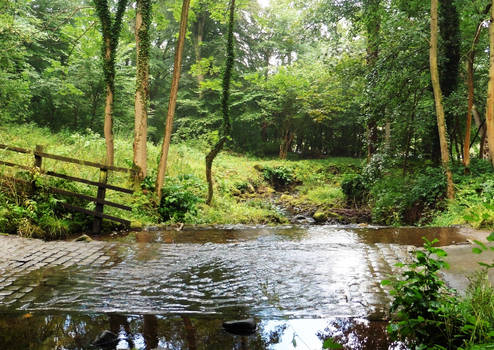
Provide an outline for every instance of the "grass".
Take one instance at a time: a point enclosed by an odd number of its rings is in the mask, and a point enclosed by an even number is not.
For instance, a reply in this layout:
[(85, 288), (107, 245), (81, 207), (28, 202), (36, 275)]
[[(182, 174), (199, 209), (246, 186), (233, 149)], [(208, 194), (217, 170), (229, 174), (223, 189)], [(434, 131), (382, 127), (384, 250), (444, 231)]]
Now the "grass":
[[(202, 203), (206, 197), (205, 164), (204, 157), (209, 148), (205, 147), (198, 148), (185, 144), (172, 144), (169, 154), (169, 160), (165, 184), (179, 181), (185, 177), (194, 180), (188, 182), (187, 189), (203, 201), (197, 205), (197, 214), (186, 216), (185, 223), (192, 224), (274, 224), (287, 222), (275, 205), (271, 204), (270, 194), (274, 191), (264, 179), (261, 169), (267, 167), (275, 168), (281, 166), (291, 169), (301, 185), (298, 190), (297, 200), (304, 202), (312, 202), (318, 205), (338, 205), (344, 202), (339, 185), (342, 173), (352, 172), (359, 166), (360, 160), (341, 158), (310, 160), (294, 160), (264, 159), (231, 153), (223, 152), (218, 156), (213, 165), (213, 176), (215, 183), (215, 196), (211, 207)], [(29, 124), (26, 125), (5, 125), (0, 128), (0, 137), (1, 143), (33, 150), (36, 145), (44, 145), (45, 152), (95, 162), (104, 162), (105, 143), (101, 135), (89, 132), (86, 134), (62, 132), (55, 134), (46, 129)], [(127, 218), (137, 223), (148, 225), (158, 224), (160, 219), (152, 193), (139, 193), (130, 195), (108, 190), (107, 200), (131, 205), (133, 209), (130, 214), (110, 207), (105, 207), (105, 213)], [(43, 168), (70, 175), (98, 181), (99, 169), (43, 159)], [(132, 167), (132, 138), (127, 135), (116, 135), (115, 136), (115, 166)], [(148, 143), (148, 167), (149, 183), (153, 184), (159, 157), (161, 145)], [(0, 159), (26, 165), (33, 165), (33, 156), (8, 151), (0, 150)], [(90, 195), (96, 195), (96, 188), (79, 184), (61, 182), (55, 184)], [(131, 181), (127, 174), (111, 173), (109, 183), (131, 188)], [(62, 232), (72, 229), (57, 228), (58, 223), (50, 222), (49, 215), (44, 215), (47, 224)], [(18, 171), (13, 168), (0, 166), (0, 172), (10, 174)], [(0, 199), (0, 231), (5, 231), (2, 227), (2, 202)], [(27, 227), (28, 235), (32, 233), (33, 227)], [(90, 209), (94, 206), (90, 203), (85, 206)], [(22, 207), (24, 203), (15, 203)], [(51, 186), (54, 180), (49, 180)]]

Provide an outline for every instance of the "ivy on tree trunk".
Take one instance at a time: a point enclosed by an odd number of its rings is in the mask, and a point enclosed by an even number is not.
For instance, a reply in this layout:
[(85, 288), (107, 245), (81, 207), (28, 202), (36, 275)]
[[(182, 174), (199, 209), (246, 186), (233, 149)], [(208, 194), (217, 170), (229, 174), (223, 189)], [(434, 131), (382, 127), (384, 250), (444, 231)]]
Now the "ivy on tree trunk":
[(133, 151), (134, 149), (133, 159), (134, 165), (138, 170), (138, 176), (141, 181), (147, 175), (147, 117), (148, 119), (147, 110), (149, 98), (149, 63), (150, 41), (149, 30), (152, 18), (151, 13), (151, 0), (137, 0), (136, 7), (135, 32), (137, 65), (136, 80), (135, 107), (135, 117), (134, 138)]
[(113, 119), (113, 107), (115, 91), (115, 62), (116, 52), (118, 45), (123, 17), (129, 0), (118, 0), (117, 9), (114, 19), (111, 14), (108, 2), (108, 0), (94, 0), (96, 11), (101, 23), (102, 43), (102, 51), (103, 69), (106, 87), (105, 113), (104, 118), (104, 132), (106, 144), (106, 161), (109, 165), (113, 165), (114, 161)]
[(446, 130), (445, 115), (442, 100), (442, 93), (440, 84), (437, 59), (438, 53), (438, 0), (431, 0), (431, 23), (430, 56), (430, 65), (431, 79), (434, 92), (438, 130), (440, 144), (442, 165), (447, 179), (447, 195), (448, 199), (454, 199), (454, 188), (451, 171), (449, 165), (448, 142), (447, 143)]
[(208, 184), (208, 194), (206, 204), (210, 205), (213, 197), (212, 165), (215, 158), (219, 153), (221, 151), (231, 132), (230, 113), (229, 105), (230, 89), (231, 76), (234, 62), (234, 40), (233, 35), (235, 6), (235, 0), (231, 0), (230, 7), (227, 46), (227, 56), (224, 75), (223, 78), (223, 91), (221, 104), (223, 116), (222, 134), (219, 140), (206, 157), (206, 177)]

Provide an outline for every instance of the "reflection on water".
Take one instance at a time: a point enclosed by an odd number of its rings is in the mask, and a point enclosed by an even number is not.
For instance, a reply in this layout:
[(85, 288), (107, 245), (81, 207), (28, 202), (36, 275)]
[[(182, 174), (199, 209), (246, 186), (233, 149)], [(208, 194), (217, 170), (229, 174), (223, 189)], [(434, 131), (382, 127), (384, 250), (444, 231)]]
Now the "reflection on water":
[(220, 350), (225, 349), (321, 349), (324, 339), (331, 337), (348, 349), (405, 349), (401, 344), (390, 344), (386, 335), (384, 322), (371, 322), (360, 319), (304, 319), (282, 320), (259, 320), (256, 334), (249, 337), (241, 337), (228, 334), (222, 328), (222, 320), (209, 318), (192, 318), (186, 315), (170, 318), (153, 315), (134, 315), (102, 314), (88, 315), (75, 313), (67, 314), (0, 314), (0, 343), (3, 349), (15, 350), (38, 349), (83, 349), (94, 348), (91, 344), (104, 329), (119, 335), (120, 340), (117, 349), (187, 349), (193, 350), (206, 349)]
[[(75, 247), (88, 254), (95, 254), (102, 263), (76, 263), (70, 267), (59, 264), (44, 263), (32, 271), (14, 271), (4, 288), (4, 295), (0, 300), (0, 350), (35, 349), (87, 349), (98, 334), (107, 329), (121, 336), (119, 349), (134, 347), (138, 349), (292, 349), (320, 349), (324, 338), (332, 337), (349, 349), (401, 349), (400, 344), (389, 345), (384, 322), (390, 301), (387, 291), (380, 285), (380, 281), (397, 272), (395, 264), (409, 258), (409, 245), (422, 246), (422, 236), (439, 240), (441, 245), (464, 242), (467, 238), (457, 229), (429, 228), (425, 229), (409, 228), (336, 227), (332, 226), (242, 227), (228, 227), (178, 231), (149, 231), (133, 233), (123, 238), (121, 243), (91, 243)], [(258, 332), (252, 337), (235, 337), (223, 332), (222, 321), (254, 317), (260, 322)], [(72, 259), (65, 250), (60, 252), (62, 259)], [(59, 243), (61, 249), (70, 243)], [(11, 314), (14, 310), (25, 314)]]
[[(261, 227), (233, 226), (218, 228), (186, 229), (182, 231), (170, 230), (133, 232), (120, 239), (130, 243), (137, 242), (143, 246), (150, 243), (181, 244), (191, 243), (196, 244), (204, 244), (208, 243), (219, 244), (237, 243), (256, 240), (269, 241), (287, 240), (304, 242), (309, 241), (319, 241), (323, 243), (334, 243), (347, 244), (358, 243), (373, 244), (378, 243), (423, 246), (422, 236), (430, 240), (437, 239), (440, 246), (466, 242), (466, 238), (460, 228), (452, 227), (426, 228), (408, 227), (355, 227), (321, 226), (303, 226)], [(110, 239), (110, 237), (104, 237), (101, 239)]]

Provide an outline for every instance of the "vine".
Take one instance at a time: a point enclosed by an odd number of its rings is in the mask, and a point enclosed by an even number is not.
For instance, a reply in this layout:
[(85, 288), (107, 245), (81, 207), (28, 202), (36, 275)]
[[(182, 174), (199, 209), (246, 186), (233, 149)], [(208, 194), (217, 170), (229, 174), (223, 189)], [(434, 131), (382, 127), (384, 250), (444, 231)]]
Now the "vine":
[(223, 88), (223, 93), (221, 103), (223, 116), (222, 135), (220, 139), (206, 157), (206, 176), (208, 184), (208, 196), (206, 202), (206, 204), (210, 205), (213, 195), (213, 186), (211, 170), (214, 159), (219, 153), (221, 151), (231, 132), (230, 111), (229, 107), (230, 87), (231, 78), (234, 62), (234, 38), (233, 34), (234, 24), (235, 4), (235, 0), (231, 0), (229, 16), (228, 34), (227, 43), (227, 56), (226, 60), (222, 86)]
[(124, 13), (128, 3), (128, 0), (119, 0), (118, 2), (117, 11), (114, 19), (112, 18), (107, 0), (94, 0), (96, 11), (101, 23), (101, 29), (103, 40), (102, 46), (103, 70), (106, 84), (110, 89), (112, 93), (115, 91), (114, 83), (115, 77), (115, 60), (116, 50), (118, 46), (122, 23)]
[[(152, 15), (152, 0), (137, 0), (137, 11), (141, 13), (142, 17), (142, 25), (138, 33), (139, 45), (138, 55), (137, 70), (137, 78), (136, 85), (138, 90), (143, 87), (143, 80), (147, 80), (148, 64), (150, 48), (150, 40), (149, 29), (151, 25)], [(145, 102), (147, 103), (147, 99)]]

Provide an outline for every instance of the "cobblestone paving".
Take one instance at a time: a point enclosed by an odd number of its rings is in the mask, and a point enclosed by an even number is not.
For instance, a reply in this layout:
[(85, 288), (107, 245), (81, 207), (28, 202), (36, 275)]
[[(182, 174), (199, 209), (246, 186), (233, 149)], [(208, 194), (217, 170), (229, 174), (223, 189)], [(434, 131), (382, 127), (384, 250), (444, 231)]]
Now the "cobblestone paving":
[(301, 318), (336, 317), (361, 317), (373, 314), (382, 315), (390, 300), (379, 282), (393, 272), (395, 263), (408, 258), (410, 247), (392, 244), (365, 244), (353, 242), (342, 242), (324, 238), (296, 241), (273, 240), (268, 236), (245, 242), (218, 244), (189, 244), (139, 243), (131, 244), (100, 242), (46, 242), (9, 236), (0, 236), (0, 310), (41, 310), (170, 314), (213, 314), (249, 309), (251, 314), (258, 316)]

